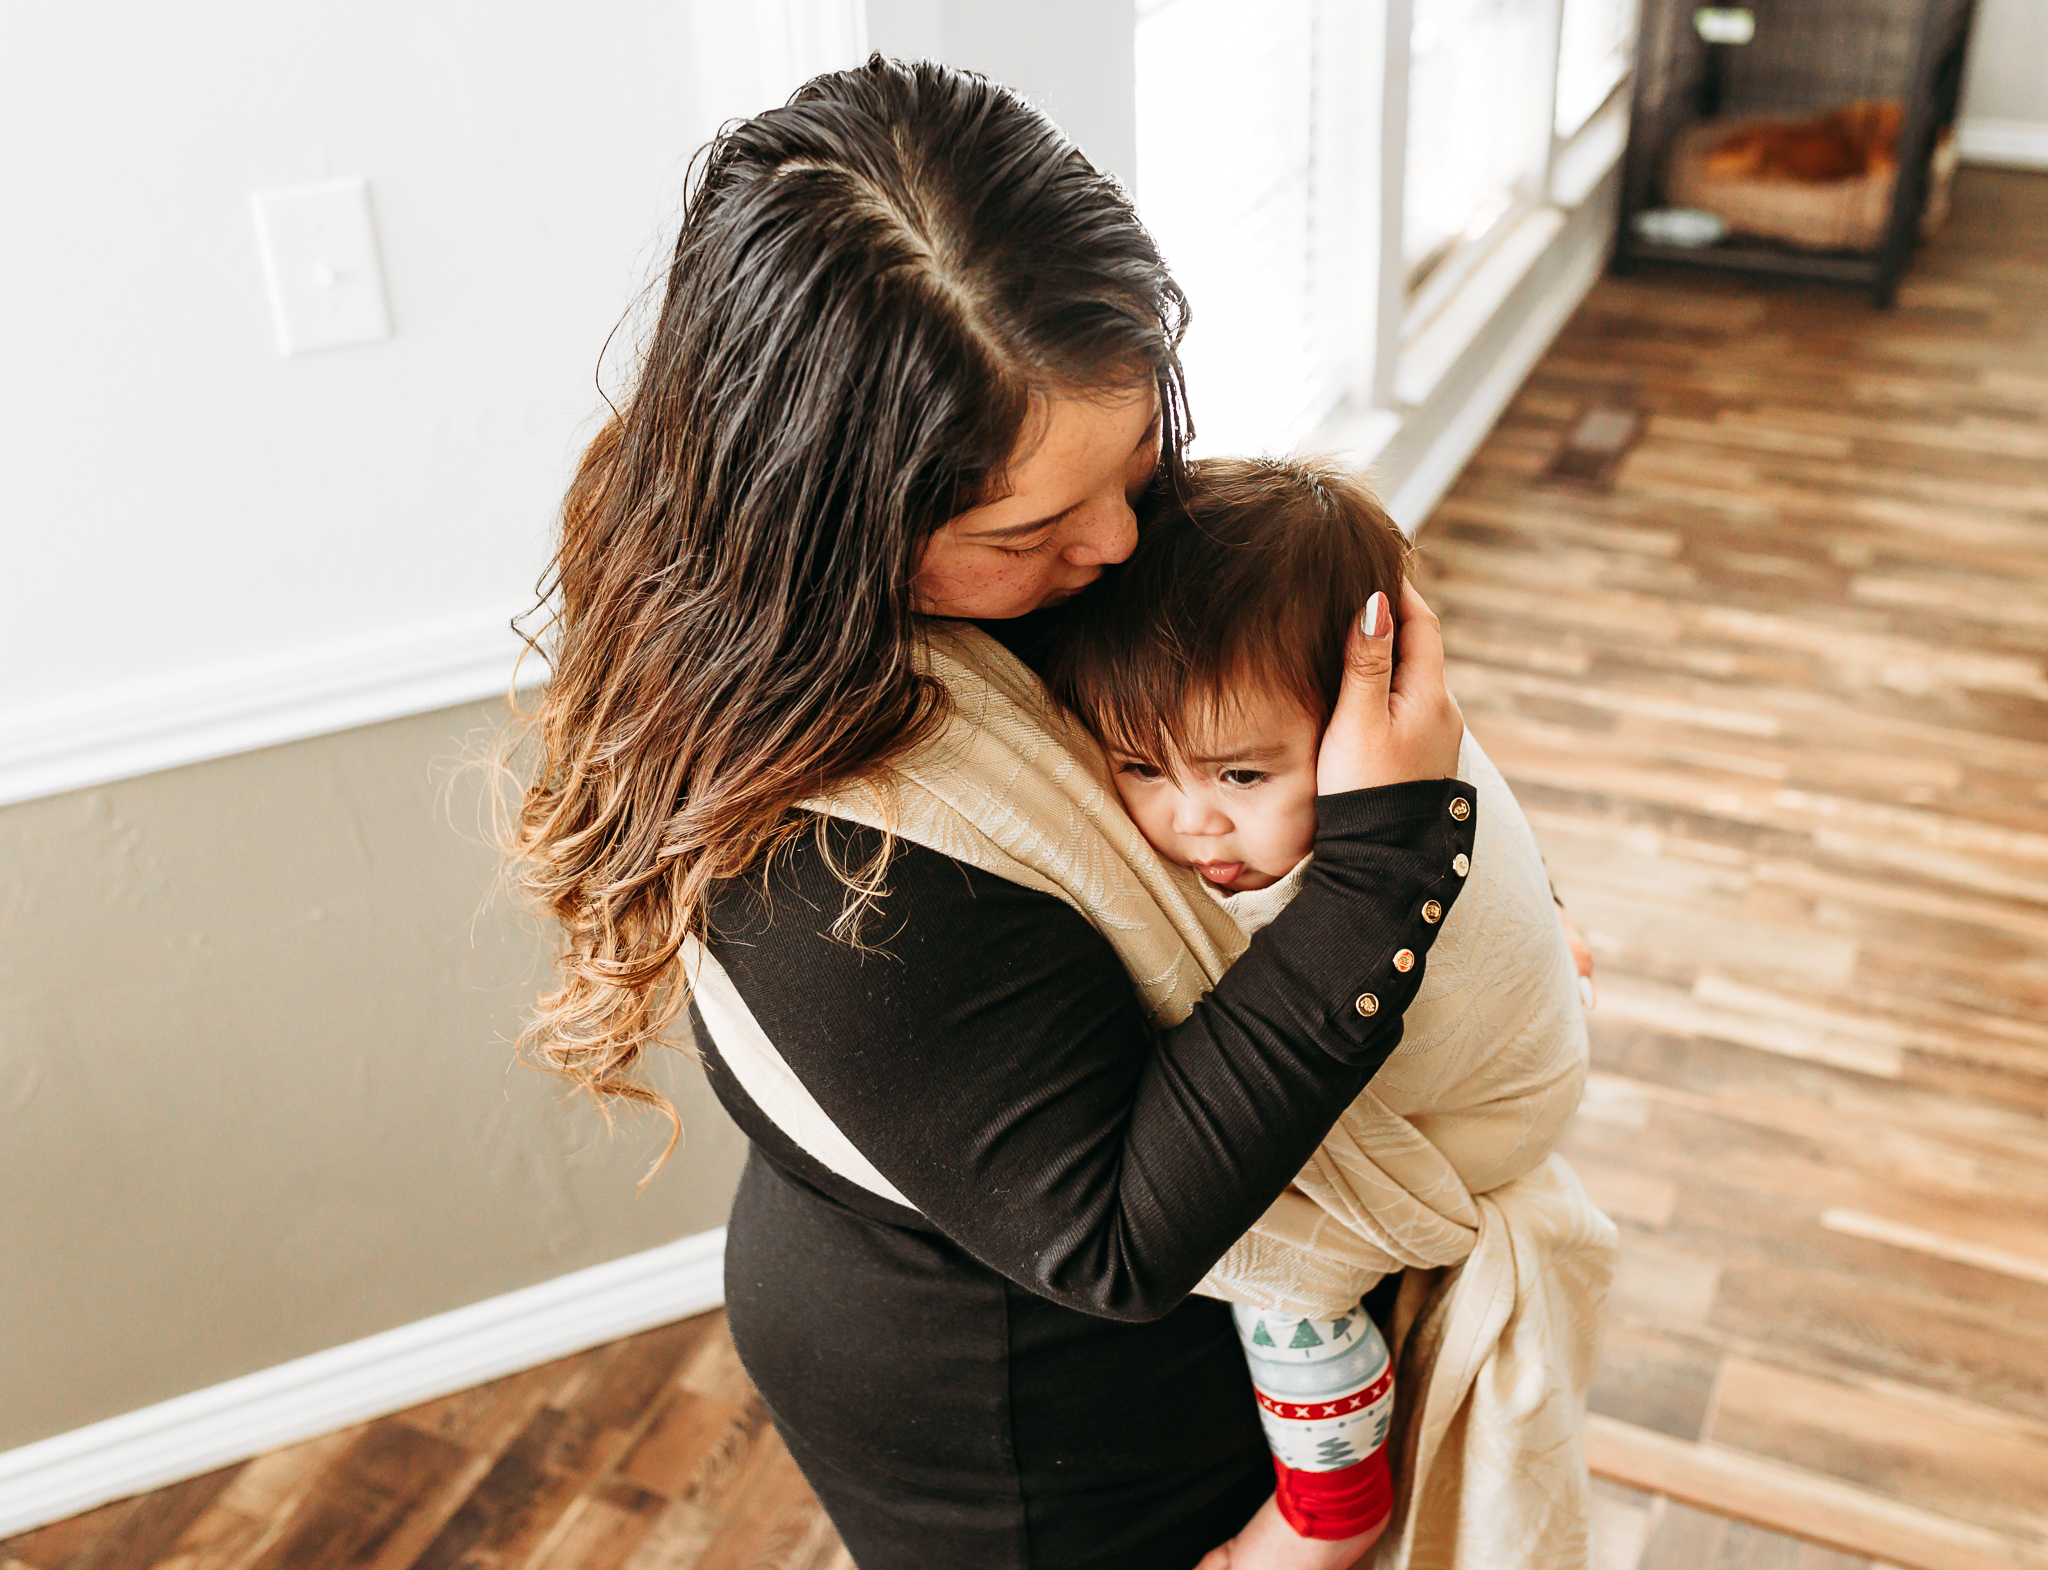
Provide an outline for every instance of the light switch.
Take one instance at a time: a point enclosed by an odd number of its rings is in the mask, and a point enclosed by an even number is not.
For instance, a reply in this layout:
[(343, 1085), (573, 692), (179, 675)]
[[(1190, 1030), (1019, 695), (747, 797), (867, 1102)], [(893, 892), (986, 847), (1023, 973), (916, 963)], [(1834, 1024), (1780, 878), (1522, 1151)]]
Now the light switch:
[(286, 357), (389, 338), (392, 330), (378, 256), (366, 181), (358, 177), (253, 193), (251, 199), (271, 297), (280, 353)]

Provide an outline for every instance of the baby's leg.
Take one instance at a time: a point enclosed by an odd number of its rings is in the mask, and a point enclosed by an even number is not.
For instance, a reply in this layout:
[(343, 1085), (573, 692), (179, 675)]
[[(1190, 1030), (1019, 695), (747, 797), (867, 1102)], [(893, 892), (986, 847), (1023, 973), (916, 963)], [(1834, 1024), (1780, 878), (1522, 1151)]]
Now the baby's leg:
[(1289, 1524), (1304, 1537), (1332, 1540), (1354, 1537), (1384, 1522), (1392, 1506), (1391, 1477), (1384, 1448), (1393, 1412), (1393, 1372), (1386, 1344), (1363, 1307), (1334, 1320), (1316, 1320), (1236, 1305), (1233, 1312), (1257, 1393), (1263, 1426), (1274, 1454), (1277, 1483), (1275, 1503)]

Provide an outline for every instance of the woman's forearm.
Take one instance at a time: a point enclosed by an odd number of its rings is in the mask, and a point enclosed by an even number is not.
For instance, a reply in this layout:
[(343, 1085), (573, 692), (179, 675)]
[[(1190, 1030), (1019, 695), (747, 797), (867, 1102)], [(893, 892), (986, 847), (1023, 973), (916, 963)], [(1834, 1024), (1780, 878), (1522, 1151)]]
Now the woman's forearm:
[[(859, 948), (829, 933), (846, 895), (820, 856), (796, 853), (776, 871), (766, 903), (750, 893), (721, 899), (713, 949), (762, 1028), (826, 1114), (915, 1208), (977, 1259), (1037, 1293), (1104, 1317), (1146, 1319), (1168, 1312), (1271, 1203), (1400, 1039), (1400, 1016), (1423, 975), (1428, 945), (1470, 862), (1471, 792), (1449, 781), (1331, 798), (1311, 883), (1179, 1027), (1153, 1031), (1108, 941), (1067, 904), (914, 846), (900, 849)], [(869, 831), (833, 824), (836, 862), (856, 866), (872, 848)]]

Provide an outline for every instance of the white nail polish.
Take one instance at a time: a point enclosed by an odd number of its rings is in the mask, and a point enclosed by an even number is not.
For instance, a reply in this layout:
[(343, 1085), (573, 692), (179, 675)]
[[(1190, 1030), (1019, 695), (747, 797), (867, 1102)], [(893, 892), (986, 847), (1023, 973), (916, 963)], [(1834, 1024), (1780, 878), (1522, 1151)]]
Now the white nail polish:
[(1581, 975), (1578, 979), (1578, 990), (1584, 1007), (1589, 1013), (1596, 1008), (1595, 994), (1591, 978)]
[(1385, 598), (1384, 594), (1376, 590), (1370, 597), (1359, 617), (1361, 631), (1368, 637), (1378, 636), (1376, 631), (1381, 614), (1381, 607)]

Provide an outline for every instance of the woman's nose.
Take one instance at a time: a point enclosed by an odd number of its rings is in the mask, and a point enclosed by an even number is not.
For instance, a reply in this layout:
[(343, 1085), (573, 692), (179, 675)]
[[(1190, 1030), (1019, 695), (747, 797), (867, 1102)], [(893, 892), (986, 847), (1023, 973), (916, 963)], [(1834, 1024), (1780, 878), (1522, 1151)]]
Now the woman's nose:
[(1131, 555), (1137, 542), (1135, 514), (1120, 490), (1113, 498), (1087, 510), (1082, 519), (1077, 537), (1064, 551), (1065, 558), (1071, 565), (1096, 566), (1120, 563)]

